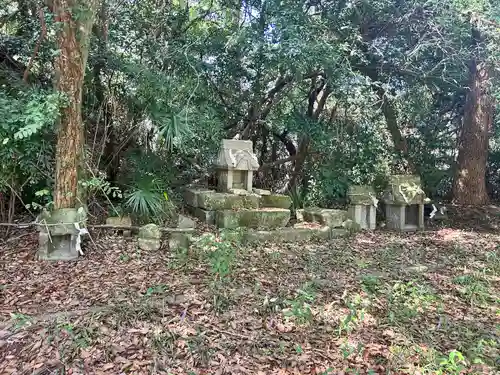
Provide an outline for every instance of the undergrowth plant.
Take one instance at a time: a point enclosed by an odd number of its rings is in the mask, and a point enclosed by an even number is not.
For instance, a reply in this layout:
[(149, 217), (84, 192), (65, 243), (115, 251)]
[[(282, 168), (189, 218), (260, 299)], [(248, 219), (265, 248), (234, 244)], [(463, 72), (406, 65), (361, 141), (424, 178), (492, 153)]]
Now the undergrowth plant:
[(295, 298), (289, 300), (285, 300), (285, 304), (289, 307), (283, 310), (284, 316), (289, 319), (293, 319), (297, 324), (304, 324), (312, 322), (314, 317), (312, 312), (311, 307), (315, 300), (316, 296), (316, 292), (313, 283), (305, 283), (301, 288), (297, 289), (295, 294)]
[(389, 296), (389, 319), (392, 323), (397, 320), (403, 320), (405, 321), (414, 318), (421, 313), (426, 311), (436, 300), (436, 296), (432, 294), (428, 288), (413, 281), (407, 282), (396, 282), (393, 286)]
[(213, 297), (213, 306), (216, 312), (220, 312), (226, 310), (232, 303), (228, 288), (231, 278), (235, 262), (237, 251), (241, 246), (241, 233), (237, 231), (226, 231), (222, 230), (217, 234), (206, 234), (199, 239), (194, 245), (195, 251), (200, 252), (209, 265), (210, 283), (211, 292)]
[(486, 303), (491, 299), (490, 292), (487, 285), (481, 278), (476, 275), (472, 274), (458, 276), (453, 279), (453, 283), (459, 286), (459, 294), (471, 304), (471, 306), (476, 305), (482, 305)]

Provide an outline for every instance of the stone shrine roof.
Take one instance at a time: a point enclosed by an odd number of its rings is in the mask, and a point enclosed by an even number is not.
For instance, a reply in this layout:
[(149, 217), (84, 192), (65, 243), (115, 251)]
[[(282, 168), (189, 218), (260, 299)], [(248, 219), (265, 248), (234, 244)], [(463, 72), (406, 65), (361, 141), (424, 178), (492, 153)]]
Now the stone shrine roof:
[(253, 152), (253, 146), (252, 141), (246, 140), (237, 140), (223, 139), (216, 164), (219, 169), (245, 170), (250, 171), (256, 171), (260, 167), (256, 156)]

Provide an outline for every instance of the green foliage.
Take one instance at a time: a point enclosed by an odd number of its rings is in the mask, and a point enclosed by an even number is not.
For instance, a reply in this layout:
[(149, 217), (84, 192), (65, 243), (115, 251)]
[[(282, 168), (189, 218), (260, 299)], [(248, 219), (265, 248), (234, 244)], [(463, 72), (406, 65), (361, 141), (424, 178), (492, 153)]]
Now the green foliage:
[(437, 375), (454, 374), (459, 374), (466, 369), (465, 364), (465, 359), (463, 355), (458, 351), (454, 350), (449, 353), (448, 357), (442, 358), (439, 363), (439, 368), (436, 372)]
[(230, 277), (235, 260), (236, 252), (240, 245), (238, 235), (229, 231), (221, 231), (219, 236), (212, 234), (203, 235), (195, 245), (204, 252), (210, 265), (210, 271), (214, 280), (224, 280)]
[(406, 321), (416, 317), (421, 313), (427, 311), (436, 300), (436, 296), (425, 286), (410, 280), (409, 282), (396, 282), (393, 286), (389, 296), (390, 307), (389, 316), (389, 321), (401, 320)]
[(296, 291), (296, 297), (290, 300), (285, 300), (285, 304), (289, 307), (283, 311), (285, 317), (289, 318), (289, 319), (293, 318), (296, 323), (300, 325), (301, 324), (311, 323), (314, 317), (311, 309), (311, 305), (313, 304), (316, 297), (316, 293), (313, 284), (307, 283)]
[[(298, 153), (300, 140), (308, 139), (305, 164), (290, 162), (272, 166), (262, 185), (286, 192), (287, 179), (298, 170), (297, 183), (290, 192), (296, 209), (306, 204), (330, 207), (345, 203), (347, 187), (353, 184), (382, 184), (390, 173), (408, 173), (407, 165), (414, 164), (430, 197), (446, 196), (450, 191), (468, 81), (468, 63), (477, 55), (496, 71), (500, 60), (497, 0), (456, 0), (444, 6), (437, 0), (344, 2), (335, 0), (313, 1), (210, 1), (156, 3), (150, 0), (120, 3), (111, 0), (98, 15), (89, 52), (89, 63), (82, 103), (87, 142), (92, 144), (90, 159), (96, 162), (98, 180), (86, 182), (94, 200), (120, 200), (126, 210), (142, 219), (165, 220), (170, 214), (161, 196), (165, 192), (175, 200), (177, 187), (210, 173), (220, 140), (247, 131), (260, 161), (268, 164)], [(20, 7), (21, 1), (2, 1), (0, 49), (0, 95), (0, 158), (9, 162), (0, 169), (0, 191), (25, 188), (27, 196), (52, 184), (54, 136), (52, 126), (65, 99), (46, 89), (53, 78), (54, 31), (59, 26), (47, 15), (48, 33), (30, 70), (28, 86), (21, 79), (41, 29), (38, 19)], [(489, 189), (493, 196), (500, 196), (498, 134), (494, 134), (488, 168)], [(483, 37), (480, 49), (471, 44), (471, 13), (478, 17), (477, 25)], [(406, 149), (401, 151), (396, 143), (398, 131), (404, 137)], [(492, 74), (491, 86), (497, 96), (497, 77)], [(79, 9), (76, 16), (84, 16), (87, 11)], [(117, 181), (104, 182), (118, 175)]]
[(0, 145), (0, 157), (3, 162), (0, 168), (0, 191), (6, 191), (12, 189), (16, 191), (28, 186), (33, 186), (51, 179), (53, 142), (51, 142), (51, 133), (58, 114), (59, 99), (57, 95), (50, 92), (33, 90), (29, 91), (8, 92), (0, 90)]

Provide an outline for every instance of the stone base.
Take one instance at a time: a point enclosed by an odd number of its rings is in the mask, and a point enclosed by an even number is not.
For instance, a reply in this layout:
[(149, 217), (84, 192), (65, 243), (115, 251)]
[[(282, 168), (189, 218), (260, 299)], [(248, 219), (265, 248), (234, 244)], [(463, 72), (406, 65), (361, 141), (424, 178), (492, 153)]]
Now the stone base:
[(356, 204), (351, 204), (348, 210), (348, 215), (355, 223), (359, 224), (360, 229), (365, 230), (376, 230), (376, 207), (372, 205)]
[(259, 196), (255, 194), (241, 195), (237, 195), (226, 193), (201, 192), (198, 195), (197, 205), (193, 207), (198, 207), (208, 211), (228, 210), (249, 209), (255, 209), (259, 207)]
[(303, 212), (303, 217), (306, 222), (318, 223), (332, 228), (341, 228), (343, 223), (347, 218), (347, 211), (341, 210), (330, 209), (312, 208), (306, 208)]
[(171, 233), (169, 239), (169, 249), (171, 250), (188, 249), (190, 245), (191, 241), (191, 237), (189, 234), (183, 233)]
[(216, 225), (220, 228), (228, 228), (232, 229), (240, 227), (244, 227), (256, 229), (271, 229), (285, 227), (290, 219), (291, 214), (289, 210), (276, 208), (270, 209), (260, 209), (232, 211), (232, 210), (217, 211), (215, 216), (216, 220)]
[[(132, 222), (131, 218), (127, 216), (122, 216), (124, 217), (108, 217), (106, 220), (106, 224), (109, 225), (123, 226), (128, 227), (132, 227)], [(131, 236), (131, 230), (125, 230), (119, 229), (121, 230), (116, 230), (117, 233), (122, 233), (123, 237), (127, 237)]]
[(154, 224), (148, 224), (143, 226), (139, 229), (138, 240), (138, 246), (141, 250), (150, 251), (154, 251), (158, 250), (161, 246), (161, 232), (158, 226)]
[(193, 207), (198, 207), (198, 196), (202, 193), (215, 193), (215, 191), (213, 190), (208, 189), (200, 187), (193, 187), (189, 188), (186, 188), (183, 193), (183, 198), (186, 205)]
[(40, 260), (52, 260), (56, 261), (61, 260), (65, 261), (72, 260), (76, 260), (80, 255), (76, 245), (77, 241), (77, 236), (73, 235), (51, 235), (41, 232), (43, 233), (39, 233), (39, 246), (37, 254), (37, 258)]
[(386, 204), (386, 224), (388, 229), (403, 231), (415, 231), (424, 229), (424, 204), (406, 205), (398, 205)]
[(244, 237), (244, 241), (249, 243), (268, 242), (277, 242), (288, 243), (305, 242), (313, 240), (326, 240), (345, 236), (349, 235), (349, 231), (344, 229), (334, 229), (327, 227), (312, 228), (302, 227), (295, 227), (293, 228), (283, 228), (271, 231), (253, 231), (251, 230), (246, 233)]

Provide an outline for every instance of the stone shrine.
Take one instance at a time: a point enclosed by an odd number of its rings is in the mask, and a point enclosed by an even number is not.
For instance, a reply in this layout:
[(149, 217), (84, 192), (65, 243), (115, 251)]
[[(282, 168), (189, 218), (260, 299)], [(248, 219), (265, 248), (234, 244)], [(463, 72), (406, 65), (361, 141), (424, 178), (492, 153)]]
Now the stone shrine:
[(239, 228), (247, 228), (246, 237), (248, 241), (255, 241), (272, 239), (282, 241), (293, 241), (306, 240), (312, 238), (329, 238), (347, 233), (342, 225), (348, 212), (339, 210), (330, 210), (311, 208), (304, 215), (304, 222), (300, 221), (293, 226), (289, 225), (291, 214), (291, 199), (288, 195), (276, 194), (264, 189), (254, 189), (252, 185), (253, 175), (259, 168), (257, 158), (253, 152), (253, 145), (251, 141), (226, 139), (222, 141), (216, 165), (218, 177), (217, 191), (202, 187), (192, 186), (185, 188), (183, 196), (188, 212), (208, 224), (214, 224), (220, 228), (234, 229)]
[(350, 201), (350, 205), (348, 209), (348, 213), (351, 220), (358, 224), (360, 229), (369, 230), (376, 230), (376, 210), (378, 201), (376, 198), (376, 194), (374, 190), (371, 186), (358, 185), (356, 186), (350, 186), (348, 193), (348, 197)]
[(41, 214), (37, 220), (39, 233), (39, 246), (37, 254), (37, 258), (41, 260), (76, 260), (81, 253), (81, 248), (82, 236), (86, 233), (85, 224), (87, 217), (83, 208), (78, 209), (70, 208), (63, 208), (51, 212), (45, 211)]
[(223, 139), (221, 147), (216, 165), (218, 178), (218, 190), (222, 192), (238, 193), (243, 190), (252, 193), (253, 173), (258, 170), (259, 166), (257, 158), (253, 152), (253, 145), (251, 141), (247, 140), (235, 140)]
[(411, 175), (394, 175), (390, 177), (388, 187), (384, 193), (383, 198), (386, 205), (386, 220), (387, 228), (402, 231), (414, 231), (424, 229), (424, 205), (426, 198), (421, 186), (420, 177)]

